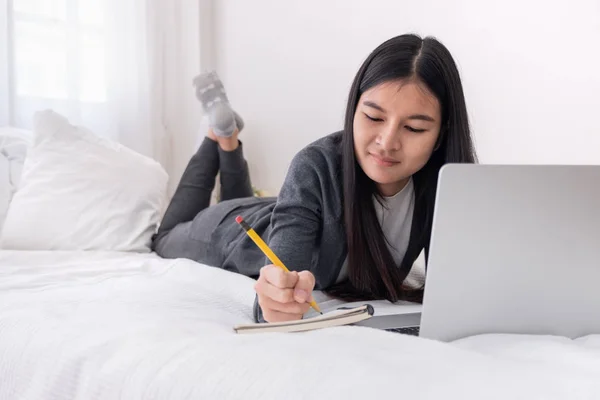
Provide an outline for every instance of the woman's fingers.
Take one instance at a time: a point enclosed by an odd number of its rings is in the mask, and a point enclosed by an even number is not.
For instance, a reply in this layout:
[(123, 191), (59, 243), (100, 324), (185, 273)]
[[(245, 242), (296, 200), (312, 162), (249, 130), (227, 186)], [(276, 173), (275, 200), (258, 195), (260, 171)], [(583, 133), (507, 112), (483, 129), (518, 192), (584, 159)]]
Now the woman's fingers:
[(267, 265), (261, 269), (260, 275), (264, 277), (269, 283), (279, 288), (292, 288), (297, 284), (299, 274), (295, 271), (288, 272), (274, 265)]
[(298, 273), (298, 280), (294, 289), (294, 300), (300, 303), (310, 302), (312, 299), (312, 292), (315, 285), (315, 277), (311, 272), (307, 271), (302, 271)]
[[(255, 286), (259, 304), (263, 312), (263, 316), (267, 322), (276, 322), (296, 320), (301, 319), (304, 313), (306, 313), (310, 307), (306, 299), (310, 299), (310, 294), (314, 285), (314, 278), (311, 274), (299, 273), (294, 271), (288, 272), (274, 265), (269, 265), (262, 268), (259, 277)], [(299, 297), (298, 290), (305, 295)], [(297, 298), (301, 300), (297, 302)]]
[(271, 310), (277, 311), (283, 313), (296, 315), (298, 317), (295, 319), (300, 319), (303, 314), (307, 312), (310, 307), (309, 303), (299, 303), (295, 301), (284, 303), (279, 302), (269, 297), (265, 296), (261, 299), (259, 295), (259, 303), (263, 309), (263, 314), (265, 308)]

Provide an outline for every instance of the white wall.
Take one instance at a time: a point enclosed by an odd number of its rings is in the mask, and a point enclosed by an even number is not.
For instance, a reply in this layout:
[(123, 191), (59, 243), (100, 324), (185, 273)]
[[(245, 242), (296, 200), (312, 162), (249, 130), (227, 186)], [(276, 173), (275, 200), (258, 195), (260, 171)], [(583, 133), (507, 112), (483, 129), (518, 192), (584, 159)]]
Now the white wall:
[(385, 39), (406, 32), (436, 36), (448, 46), (458, 63), (462, 76), (479, 156), (482, 163), (600, 163), (600, 0), (545, 1), (509, 0), (498, 2), (475, 0), (429, 0), (409, 1), (387, 0), (217, 0), (214, 19), (217, 68), (227, 88), (234, 107), (246, 118), (247, 126), (242, 136), (255, 184), (275, 192), (280, 187), (291, 158), (304, 145), (341, 127), (346, 98), (353, 76), (367, 54)]

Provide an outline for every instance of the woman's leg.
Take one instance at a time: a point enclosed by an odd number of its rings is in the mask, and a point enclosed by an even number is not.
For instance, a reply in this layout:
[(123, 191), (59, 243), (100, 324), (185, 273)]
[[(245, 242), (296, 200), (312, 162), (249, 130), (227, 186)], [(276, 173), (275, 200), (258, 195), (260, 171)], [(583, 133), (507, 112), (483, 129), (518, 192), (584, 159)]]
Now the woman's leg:
[[(217, 171), (222, 172), (221, 181), (225, 184), (221, 191), (224, 201), (252, 195), (247, 166), (243, 156), (241, 143), (237, 139), (239, 132), (234, 132), (230, 138), (216, 137), (210, 129), (207, 137), (188, 165), (159, 230), (153, 241), (153, 250), (163, 258), (186, 258), (212, 266), (222, 266), (225, 259), (222, 242), (215, 238), (215, 233), (227, 214), (244, 203), (225, 202), (209, 207), (211, 193), (214, 187)], [(221, 163), (225, 166), (224, 170), (218, 168)]]
[[(226, 151), (220, 146), (218, 151), (219, 155), (220, 171), (220, 197), (221, 201), (229, 200), (238, 198), (253, 197), (253, 191), (248, 166), (243, 154), (243, 146), (237, 139), (237, 133), (233, 135), (236, 141), (234, 150)], [(219, 137), (219, 141), (223, 140)]]
[(244, 158), (242, 146), (238, 139), (238, 135), (243, 128), (243, 121), (231, 107), (223, 83), (215, 72), (210, 72), (195, 77), (196, 94), (209, 118), (212, 129), (212, 138), (219, 143), (220, 176), (221, 188), (221, 201), (254, 196), (247, 164)]
[(235, 151), (238, 145), (238, 135), (243, 126), (243, 122), (231, 107), (222, 83), (215, 72), (209, 72), (197, 76), (194, 81), (196, 96), (200, 102), (207, 119), (209, 128), (206, 137), (198, 150), (189, 162), (165, 214), (158, 231), (156, 237), (162, 236), (180, 223), (190, 221), (201, 211), (209, 206), (211, 195), (215, 185), (215, 180), (220, 167), (220, 152), (234, 152), (230, 157), (225, 156), (225, 159), (236, 158)]
[(244, 124), (240, 116), (231, 108), (222, 83), (215, 72), (210, 72), (195, 77), (196, 94), (201, 103), (207, 118), (209, 127), (203, 142), (186, 167), (175, 193), (166, 211), (157, 233), (154, 238), (156, 240), (164, 236), (179, 224), (193, 220), (201, 211), (209, 207), (212, 192), (214, 188), (216, 176), (221, 167), (221, 200), (253, 196), (247, 164), (243, 157), (243, 151), (238, 136)]
[(218, 143), (209, 137), (205, 137), (197, 152), (191, 158), (183, 174), (178, 186), (166, 211), (156, 236), (159, 237), (171, 230), (177, 225), (184, 222), (190, 221), (201, 211), (210, 205), (210, 198), (215, 185), (216, 176), (219, 170), (219, 156)]

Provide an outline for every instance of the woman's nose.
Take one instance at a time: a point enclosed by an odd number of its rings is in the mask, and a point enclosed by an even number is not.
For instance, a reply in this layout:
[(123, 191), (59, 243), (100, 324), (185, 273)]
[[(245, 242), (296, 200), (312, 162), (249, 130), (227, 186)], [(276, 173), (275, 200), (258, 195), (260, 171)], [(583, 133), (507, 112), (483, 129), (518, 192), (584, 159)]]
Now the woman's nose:
[(384, 128), (380, 133), (377, 139), (377, 144), (385, 151), (393, 151), (398, 150), (401, 146), (401, 140), (400, 136), (395, 127), (390, 126)]

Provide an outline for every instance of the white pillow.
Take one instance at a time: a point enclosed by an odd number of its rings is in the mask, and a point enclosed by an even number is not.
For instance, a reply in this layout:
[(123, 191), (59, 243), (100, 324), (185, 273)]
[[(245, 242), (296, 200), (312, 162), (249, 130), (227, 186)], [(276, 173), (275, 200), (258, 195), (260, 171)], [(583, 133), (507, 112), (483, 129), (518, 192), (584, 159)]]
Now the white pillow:
[(8, 208), (10, 202), (13, 194), (13, 189), (12, 185), (10, 181), (10, 164), (6, 155), (0, 152), (0, 229), (1, 231)]
[(149, 252), (152, 235), (158, 225), (166, 199), (168, 175), (156, 161), (139, 154), (119, 144), (98, 136), (84, 128), (71, 125), (64, 117), (52, 111), (43, 111), (34, 115), (34, 140), (25, 160), (20, 185), (11, 202), (0, 240), (0, 248), (23, 250), (99, 250)]
[(0, 127), (0, 231), (1, 231), (9, 205), (18, 185), (27, 149), (31, 142), (33, 132), (12, 127)]

